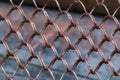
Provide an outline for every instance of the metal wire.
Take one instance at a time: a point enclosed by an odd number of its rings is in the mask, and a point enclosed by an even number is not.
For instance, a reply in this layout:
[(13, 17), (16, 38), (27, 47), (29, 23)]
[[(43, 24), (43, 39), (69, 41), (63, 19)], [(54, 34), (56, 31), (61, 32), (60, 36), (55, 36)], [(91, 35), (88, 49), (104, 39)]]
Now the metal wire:
[[(120, 68), (119, 64), (120, 52), (120, 47), (119, 43), (120, 37), (119, 30), (120, 32), (120, 25), (119, 20), (117, 16), (120, 11), (120, 5), (119, 0), (116, 0), (118, 6), (115, 8), (113, 13), (109, 12), (109, 8), (104, 0), (96, 0), (94, 5), (89, 11), (86, 7), (85, 0), (73, 0), (68, 4), (69, 6), (65, 9), (61, 9), (63, 8), (59, 1), (60, 0), (46, 0), (45, 4), (42, 7), (38, 5), (40, 2), (40, 0), (38, 4), (35, 0), (32, 0), (33, 6), (35, 6), (35, 11), (30, 10), (32, 15), (28, 17), (23, 7), (25, 0), (21, 0), (19, 4), (16, 5), (13, 0), (9, 0), (9, 4), (12, 6), (5, 16), (3, 13), (4, 9), (0, 11), (0, 24), (5, 24), (0, 26), (1, 30), (0, 31), (0, 71), (4, 79), (11, 80), (20, 80), (15, 76), (22, 76), (23, 79), (28, 80), (26, 79), (33, 80), (69, 80), (97, 80), (101, 80), (114, 79), (111, 77), (120, 77)], [(78, 16), (75, 20), (70, 10), (74, 8), (72, 7), (79, 4), (81, 6), (84, 12), (78, 14), (79, 18)], [(54, 18), (51, 18), (49, 12), (46, 7), (51, 3), (57, 4), (57, 14), (54, 15)], [(102, 7), (106, 13), (104, 17), (98, 23), (96, 16), (94, 13), (98, 7)], [(40, 20), (35, 19), (37, 14), (42, 14), (42, 17), (36, 17)], [(21, 19), (16, 19), (16, 15), (20, 16)], [(103, 77), (105, 73), (110, 76)], [(14, 14), (15, 10), (17, 14)], [(111, 71), (107, 73), (106, 71)], [(57, 76), (56, 74), (57, 71)]]

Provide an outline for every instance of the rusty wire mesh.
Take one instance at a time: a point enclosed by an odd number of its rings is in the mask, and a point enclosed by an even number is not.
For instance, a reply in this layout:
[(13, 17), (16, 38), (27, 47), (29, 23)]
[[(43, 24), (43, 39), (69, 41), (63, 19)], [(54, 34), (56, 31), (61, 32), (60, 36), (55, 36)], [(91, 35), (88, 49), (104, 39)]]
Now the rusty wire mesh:
[[(113, 0), (94, 0), (90, 2), (95, 4), (88, 10), (90, 4), (86, 2), (90, 0), (71, 0), (65, 5), (63, 1), (61, 5), (59, 0), (31, 0), (32, 7), (23, 5), (27, 0), (18, 0), (17, 5), (15, 0), (7, 0), (10, 2), (4, 3), (0, 2), (0, 79), (3, 80), (42, 80), (120, 80), (120, 42), (119, 44), (120, 37), (120, 19), (119, 21), (120, 5), (119, 0), (114, 0), (116, 8), (112, 6), (107, 7), (107, 3)], [(46, 9), (49, 4), (57, 6), (56, 10), (51, 9)], [(104, 12), (103, 16), (94, 15), (95, 11), (100, 12)], [(79, 7), (73, 7), (77, 5), (81, 6), (80, 9), (82, 13), (79, 12)], [(75, 13), (71, 11), (77, 8), (78, 12)], [(42, 2), (43, 5), (38, 5)], [(110, 11), (112, 7), (113, 11)]]

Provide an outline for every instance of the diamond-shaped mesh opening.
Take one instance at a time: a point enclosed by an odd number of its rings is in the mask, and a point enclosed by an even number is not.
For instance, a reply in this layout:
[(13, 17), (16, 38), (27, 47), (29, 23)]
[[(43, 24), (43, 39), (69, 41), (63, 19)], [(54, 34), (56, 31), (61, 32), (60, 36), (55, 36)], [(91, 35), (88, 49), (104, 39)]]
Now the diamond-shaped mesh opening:
[(56, 31), (55, 26), (51, 25), (49, 25), (45, 28), (44, 33), (48, 43), (52, 43), (57, 37), (58, 36), (58, 32)]
[[(54, 45), (59, 55), (62, 55), (60, 54), (64, 53), (65, 49), (68, 47), (67, 43), (64, 38), (59, 37), (54, 43)], [(62, 44), (62, 48), (61, 46)]]
[[(80, 77), (86, 78), (84, 77), (89, 73), (89, 69), (87, 65), (85, 64), (87, 63), (81, 62), (80, 62), (76, 68), (75, 71), (78, 75)], [(82, 69), (81, 70), (81, 68), (82, 68)]]
[[(70, 21), (67, 15), (63, 12), (64, 13), (58, 13), (58, 17), (56, 18), (56, 22), (58, 25), (58, 26), (61, 30), (62, 31), (64, 32), (69, 26), (70, 25)], [(62, 24), (61, 25), (61, 23), (62, 23)]]
[(6, 41), (11, 51), (17, 50), (15, 49), (20, 45), (20, 41), (17, 35), (17, 34), (12, 33), (9, 37), (7, 41)]
[(30, 43), (34, 50), (35, 54), (38, 54), (45, 45), (45, 43), (42, 37), (37, 35), (35, 35), (32, 39), (31, 43)]
[[(29, 41), (29, 40), (34, 33), (34, 32), (31, 25), (29, 24), (31, 23), (25, 23), (21, 26), (20, 30), (19, 30), (22, 36), (25, 41)], [(29, 32), (31, 33), (28, 33)]]
[(88, 35), (90, 31), (90, 29), (94, 26), (92, 20), (91, 22), (91, 17), (87, 16), (83, 16), (85, 15), (81, 16), (80, 20), (79, 21), (79, 27), (81, 27), (85, 35)]
[[(56, 61), (52, 67), (52, 71), (55, 76), (56, 79), (60, 79), (65, 71), (66, 69), (66, 68), (63, 63), (62, 61), (58, 60), (56, 60)], [(58, 70), (58, 68), (59, 68), (59, 69)], [(58, 71), (59, 71), (59, 72), (58, 73)]]
[[(76, 61), (77, 61), (78, 57), (75, 51), (74, 50), (70, 50), (70, 51), (65, 53), (65, 55), (66, 53), (65, 58), (70, 68), (71, 67), (72, 67)], [(72, 59), (69, 59), (70, 58)]]
[(98, 47), (100, 43), (101, 43), (104, 38), (104, 35), (102, 31), (98, 29), (96, 29), (91, 33), (91, 37), (94, 43), (95, 47)]
[[(54, 54), (52, 50), (53, 49), (47, 48), (39, 55), (41, 56), (43, 60), (47, 67), (49, 65), (54, 58)], [(51, 57), (46, 57), (48, 55)]]
[[(12, 12), (11, 14), (8, 14), (8, 19), (11, 21), (11, 23), (13, 26), (12, 26), (13, 29), (17, 29), (22, 22), (25, 20), (23, 18), (19, 10), (17, 9), (17, 10), (11, 10)], [(14, 26), (14, 27), (13, 27)]]
[[(88, 57), (88, 61), (91, 65), (93, 70), (95, 70), (97, 66), (100, 62), (101, 61), (102, 61), (101, 57), (98, 52), (92, 52), (90, 56)], [(94, 60), (93, 58), (94, 56)]]
[[(81, 53), (81, 54), (83, 57), (87, 55), (90, 50), (91, 45), (90, 44), (88, 40), (86, 40), (82, 39), (82, 40), (77, 46), (79, 50)], [(86, 47), (86, 45), (87, 45), (87, 46)]]
[[(102, 45), (101, 49), (104, 54), (105, 58), (108, 58), (110, 55), (115, 49), (112, 43), (111, 42), (107, 42), (107, 41)], [(109, 48), (111, 49), (108, 49)]]
[[(31, 54), (29, 50), (26, 46), (22, 46), (17, 52), (16, 54), (23, 65), (24, 64), (28, 61), (29, 57), (30, 59)], [(21, 57), (24, 56), (26, 57)]]
[[(15, 74), (13, 73), (16, 73), (18, 66), (16, 60), (12, 57), (10, 56), (5, 62), (2, 66), (4, 70), (7, 75), (7, 77), (11, 77)], [(9, 65), (10, 65), (10, 66), (9, 67)]]
[[(53, 70), (54, 68), (57, 72), (58, 69), (61, 73), (65, 73), (63, 72), (67, 69), (66, 68), (63, 63), (62, 61), (58, 60), (56, 60), (56, 61), (52, 67)], [(56, 68), (60, 67), (59, 68), (59, 69)]]
[(45, 26), (46, 22), (47, 24), (47, 19), (43, 11), (36, 11), (36, 13), (33, 13), (33, 15), (32, 19), (34, 22), (38, 31), (42, 30)]
[(71, 40), (73, 45), (78, 41), (78, 39), (82, 37), (82, 36), (78, 29), (73, 27), (68, 31), (68, 36), (70, 40)]
[[(106, 32), (109, 38), (110, 37), (113, 35), (113, 34), (115, 30), (115, 28), (116, 30), (118, 26), (116, 24), (113, 20), (114, 19), (111, 19), (107, 18), (109, 19), (105, 20), (106, 21), (102, 24), (101, 25), (104, 29)], [(110, 25), (108, 24), (113, 23)]]
[(29, 72), (31, 77), (33, 78), (37, 78), (37, 75), (38, 77), (42, 69), (42, 67), (40, 63), (37, 59), (33, 58), (29, 63), (27, 67), (27, 68)]

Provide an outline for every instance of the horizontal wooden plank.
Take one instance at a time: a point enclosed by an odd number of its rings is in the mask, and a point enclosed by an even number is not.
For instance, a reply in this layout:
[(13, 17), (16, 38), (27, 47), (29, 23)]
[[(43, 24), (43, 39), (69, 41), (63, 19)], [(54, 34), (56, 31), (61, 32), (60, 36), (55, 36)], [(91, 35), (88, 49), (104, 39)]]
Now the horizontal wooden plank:
[[(107, 7), (107, 8), (112, 16), (112, 14), (113, 14), (118, 7), (120, 7), (120, 5), (119, 0), (105, 0), (104, 3)], [(97, 4), (96, 0), (81, 0), (86, 8), (89, 13), (93, 7)], [(74, 2), (74, 0), (57, 0), (59, 3), (61, 8), (63, 9), (67, 9), (70, 4)], [(83, 12), (84, 11), (82, 5), (81, 7), (80, 2), (79, 4), (78, 2), (74, 4), (70, 10), (79, 12)], [(97, 9), (94, 10), (94, 13), (99, 14), (106, 15), (107, 14), (106, 11), (103, 6), (99, 6), (95, 8)], [(48, 4), (47, 5), (48, 8), (51, 8), (58, 9), (57, 4), (56, 6), (55, 0), (50, 0)], [(42, 6), (49, 0), (35, 0), (37, 4), (37, 5)], [(24, 0), (24, 4), (32, 4), (33, 6), (33, 4), (32, 0)], [(120, 9), (119, 9), (116, 14), (117, 18), (119, 16), (120, 17), (119, 13), (120, 15)], [(16, 2), (20, 2), (23, 0), (13, 0)], [(4, 1), (9, 1), (7, 0), (1, 0)]]

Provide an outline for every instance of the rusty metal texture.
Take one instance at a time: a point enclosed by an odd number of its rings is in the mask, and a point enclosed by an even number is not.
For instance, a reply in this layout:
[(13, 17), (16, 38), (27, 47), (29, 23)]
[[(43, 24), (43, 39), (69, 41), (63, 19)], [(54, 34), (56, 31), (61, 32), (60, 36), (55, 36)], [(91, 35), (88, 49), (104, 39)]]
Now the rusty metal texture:
[[(92, 0), (88, 1), (89, 0), (70, 0), (67, 4), (67, 0), (60, 2), (60, 0), (31, 0), (32, 6), (27, 6), (23, 4), (29, 0), (19, 0), (16, 4), (16, 0), (7, 0), (10, 2), (4, 3), (0, 2), (0, 80), (119, 80), (120, 78), (120, 42), (119, 44), (120, 38), (120, 21), (119, 17), (120, 9), (120, 0), (115, 0), (115, 5), (114, 9), (110, 2), (114, 0), (95, 0), (92, 4)], [(47, 7), (51, 5), (58, 7), (54, 10)], [(104, 16), (99, 15), (95, 15), (96, 11), (98, 13), (105, 13)], [(82, 13), (78, 12), (72, 12), (74, 9), (82, 11)], [(42, 5), (38, 4), (42, 3)], [(80, 7), (76, 7), (79, 5)]]

